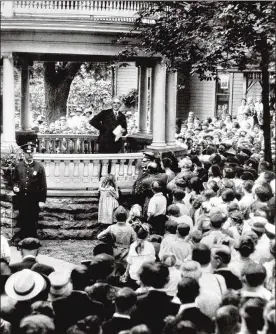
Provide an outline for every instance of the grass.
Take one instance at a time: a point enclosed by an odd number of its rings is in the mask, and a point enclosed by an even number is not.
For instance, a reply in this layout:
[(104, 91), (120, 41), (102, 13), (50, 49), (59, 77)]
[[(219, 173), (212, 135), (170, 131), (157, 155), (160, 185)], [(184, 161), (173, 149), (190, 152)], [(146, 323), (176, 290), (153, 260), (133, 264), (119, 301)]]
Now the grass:
[(46, 255), (69, 262), (75, 264), (80, 264), (81, 261), (87, 259), (91, 259), (93, 255), (93, 249), (97, 243), (97, 240), (41, 240), (42, 246), (40, 249), (40, 254)]

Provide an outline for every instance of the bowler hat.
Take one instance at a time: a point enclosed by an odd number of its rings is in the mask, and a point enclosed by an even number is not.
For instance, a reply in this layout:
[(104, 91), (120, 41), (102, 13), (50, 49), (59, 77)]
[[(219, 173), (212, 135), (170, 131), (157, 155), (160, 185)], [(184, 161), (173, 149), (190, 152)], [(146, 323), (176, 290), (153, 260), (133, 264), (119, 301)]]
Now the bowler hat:
[(268, 222), (266, 218), (258, 216), (253, 216), (251, 220), (252, 224), (252, 227), (251, 227), (253, 231), (260, 232), (264, 233), (265, 231), (265, 227)]
[(37, 296), (43, 290), (46, 285), (46, 282), (42, 275), (29, 269), (24, 269), (11, 275), (8, 279), (5, 285), (5, 291), (8, 296), (13, 299), (18, 301), (22, 301), (29, 300)]
[(24, 239), (19, 242), (18, 247), (22, 248), (23, 249), (30, 250), (34, 250), (39, 248), (40, 246), (41, 248), (41, 244), (39, 240), (35, 238), (29, 237)]

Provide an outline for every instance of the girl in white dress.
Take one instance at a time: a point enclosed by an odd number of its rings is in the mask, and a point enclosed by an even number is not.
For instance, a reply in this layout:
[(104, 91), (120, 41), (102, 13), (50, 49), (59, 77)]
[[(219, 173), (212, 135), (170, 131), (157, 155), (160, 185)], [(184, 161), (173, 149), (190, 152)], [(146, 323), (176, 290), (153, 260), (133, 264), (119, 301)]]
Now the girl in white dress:
[(98, 216), (98, 222), (101, 223), (105, 224), (109, 224), (109, 225), (113, 223), (113, 215), (114, 209), (116, 209), (119, 205), (118, 200), (119, 196), (118, 189), (114, 175), (110, 174), (109, 174), (101, 181), (99, 189), (100, 193), (99, 207)]

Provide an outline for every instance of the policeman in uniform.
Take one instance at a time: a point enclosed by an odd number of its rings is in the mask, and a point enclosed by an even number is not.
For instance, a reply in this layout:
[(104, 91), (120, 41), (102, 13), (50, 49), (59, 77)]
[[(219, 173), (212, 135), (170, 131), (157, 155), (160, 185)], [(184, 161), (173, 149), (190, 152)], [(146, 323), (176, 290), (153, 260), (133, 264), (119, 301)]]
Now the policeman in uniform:
[(40, 207), (43, 207), (43, 204), (46, 200), (47, 189), (46, 178), (44, 167), (40, 163), (33, 160), (33, 154), (35, 146), (33, 143), (29, 142), (21, 147), (24, 154), (23, 161), (21, 161), (16, 165), (13, 177), (13, 190), (18, 198), (18, 207), (19, 211), (18, 226), (21, 230), (13, 236), (14, 243), (27, 237), (37, 237), (37, 221)]

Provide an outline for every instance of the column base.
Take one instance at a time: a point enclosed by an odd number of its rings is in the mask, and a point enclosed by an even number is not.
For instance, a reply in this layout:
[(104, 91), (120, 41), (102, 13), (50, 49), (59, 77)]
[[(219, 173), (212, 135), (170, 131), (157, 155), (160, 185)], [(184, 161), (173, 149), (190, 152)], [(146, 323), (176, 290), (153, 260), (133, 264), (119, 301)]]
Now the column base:
[(148, 149), (153, 150), (161, 150), (159, 151), (167, 150), (167, 145), (164, 143), (152, 143), (151, 145), (147, 146)]

